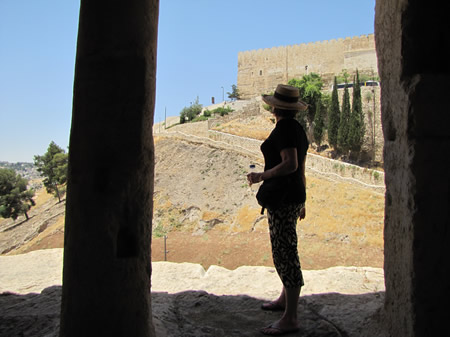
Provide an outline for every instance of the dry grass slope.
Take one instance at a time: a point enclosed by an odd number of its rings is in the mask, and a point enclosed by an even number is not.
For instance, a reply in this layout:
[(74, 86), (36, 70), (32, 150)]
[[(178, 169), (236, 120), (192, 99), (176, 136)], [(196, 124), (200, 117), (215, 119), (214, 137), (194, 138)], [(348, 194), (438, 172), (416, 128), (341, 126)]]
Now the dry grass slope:
[[(262, 158), (255, 158), (232, 150), (218, 147), (208, 142), (178, 140), (164, 137), (155, 137), (156, 150), (154, 219), (153, 228), (152, 257), (154, 261), (163, 260), (166, 254), (168, 261), (201, 263), (205, 267), (214, 264), (233, 269), (241, 265), (272, 265), (266, 217), (260, 215), (260, 209), (255, 200), (253, 191), (248, 187), (245, 176), (250, 162), (262, 163)], [(305, 269), (319, 269), (340, 265), (383, 267), (383, 241), (384, 195), (362, 186), (332, 179), (307, 171), (307, 218), (298, 225), (300, 255)], [(64, 228), (64, 213), (55, 216), (51, 209), (64, 207), (42, 190), (36, 196), (37, 205), (31, 212), (31, 221), (22, 223), (18, 228), (27, 228), (33, 221), (45, 224), (33, 238), (28, 238), (8, 254), (17, 254), (39, 249), (63, 247)], [(237, 119), (223, 124), (217, 123), (216, 130), (243, 136), (261, 139), (266, 137), (274, 125), (270, 113), (254, 117)], [(13, 232), (3, 230), (12, 224), (12, 220), (0, 219), (0, 243), (8, 241)], [(168, 236), (166, 243), (168, 252), (164, 253), (164, 235)], [(190, 132), (195, 132), (195, 126), (189, 125)], [(51, 223), (45, 220), (52, 214), (53, 218)]]

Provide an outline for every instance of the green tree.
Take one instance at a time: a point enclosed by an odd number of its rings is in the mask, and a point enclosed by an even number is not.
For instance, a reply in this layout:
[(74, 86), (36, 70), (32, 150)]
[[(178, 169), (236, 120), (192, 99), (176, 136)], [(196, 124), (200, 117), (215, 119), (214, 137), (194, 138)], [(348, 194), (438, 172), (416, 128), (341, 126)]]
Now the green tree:
[(61, 194), (58, 186), (67, 182), (68, 154), (61, 148), (52, 141), (49, 146), (46, 153), (42, 156), (38, 155), (34, 156), (34, 163), (40, 173), (44, 178), (43, 182), (48, 193), (51, 193), (57, 197), (60, 203), (61, 201)]
[(20, 214), (24, 214), (28, 221), (29, 217), (27, 213), (31, 207), (35, 205), (33, 198), (34, 196), (34, 190), (27, 190), (28, 181), (11, 169), (6, 169), (0, 168), (0, 215), (4, 218), (11, 218), (15, 221)]
[(337, 149), (338, 139), (338, 133), (340, 122), (340, 115), (339, 100), (337, 88), (337, 79), (338, 78), (334, 77), (334, 84), (332, 92), (330, 109), (328, 115), (328, 141), (331, 146), (335, 149)]
[(232, 101), (241, 99), (240, 98), (240, 94), (238, 89), (236, 85), (234, 84), (231, 86), (232, 88), (231, 94), (230, 92), (227, 92), (228, 98), (232, 100)]
[(180, 124), (184, 124), (185, 123), (187, 119), (186, 114), (185, 108), (184, 107), (180, 113)]
[(360, 152), (364, 139), (365, 130), (364, 117), (362, 109), (362, 102), (360, 84), (359, 75), (357, 70), (356, 72), (356, 78), (354, 81), (352, 103), (352, 107), (350, 116), (349, 129), (348, 141), (349, 145), (349, 149), (355, 152)]
[(316, 108), (317, 103), (321, 98), (321, 91), (323, 86), (323, 82), (319, 74), (315, 73), (311, 73), (303, 76), (301, 79), (292, 79), (288, 81), (288, 84), (296, 87), (299, 89), (300, 95), (301, 100), (309, 105), (308, 109), (304, 115), (306, 117), (308, 124), (312, 124), (317, 107)]
[(350, 98), (348, 88), (349, 87), (345, 86), (344, 90), (342, 106), (340, 118), (340, 122), (338, 132), (338, 149), (346, 153), (349, 149), (349, 143), (348, 139), (349, 135), (350, 111), (351, 113), (350, 104)]
[(323, 110), (324, 110), (320, 100), (319, 100), (316, 105), (316, 111), (314, 120), (313, 124), (314, 128), (313, 129), (313, 133), (315, 142), (319, 147), (322, 141), (325, 129), (325, 126), (323, 114)]
[(350, 75), (347, 71), (347, 69), (342, 69), (341, 73), (338, 75), (337, 80), (338, 83), (348, 83), (349, 77), (350, 79)]
[(189, 122), (193, 120), (200, 114), (202, 110), (202, 106), (199, 102), (199, 98), (197, 97), (195, 101), (188, 107), (184, 107), (180, 113), (180, 124), (182, 124), (186, 122), (186, 121), (190, 121)]

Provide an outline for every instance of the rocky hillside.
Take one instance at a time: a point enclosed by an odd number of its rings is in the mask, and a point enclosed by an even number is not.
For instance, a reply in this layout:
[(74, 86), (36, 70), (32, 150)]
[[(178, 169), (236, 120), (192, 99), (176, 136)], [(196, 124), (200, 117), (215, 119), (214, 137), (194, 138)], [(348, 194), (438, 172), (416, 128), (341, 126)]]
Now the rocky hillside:
[[(62, 247), (64, 227), (65, 199), (60, 203), (53, 196), (48, 194), (42, 186), (36, 193), (34, 199), (37, 205), (28, 212), (30, 219), (26, 220), (24, 216), (19, 216), (16, 220), (0, 218), (0, 254), (18, 254), (29, 251), (38, 249), (47, 248)], [(53, 239), (57, 236), (56, 243)], [(46, 243), (50, 240), (50, 244)]]
[[(155, 135), (156, 161), (152, 260), (201, 263), (205, 268), (214, 264), (233, 269), (241, 265), (271, 265), (270, 250), (267, 237), (267, 217), (261, 214), (254, 196), (256, 191), (248, 186), (246, 176), (250, 164), (256, 164), (257, 169), (262, 169), (262, 158), (260, 154), (251, 153), (207, 138), (207, 121), (193, 124), (175, 126)], [(307, 218), (299, 224), (300, 249), (304, 267), (308, 269), (319, 269), (340, 265), (383, 267), (383, 238), (384, 196), (382, 192), (307, 169)], [(19, 217), (16, 221), (0, 219), (0, 254), (17, 254), (38, 249), (63, 247), (64, 202), (59, 203), (40, 189), (36, 199), (38, 205), (31, 210), (29, 222)], [(232, 118), (215, 124), (215, 130), (260, 138), (274, 126), (269, 113), (258, 116)], [(168, 235), (167, 241), (169, 252), (164, 254), (163, 235)]]

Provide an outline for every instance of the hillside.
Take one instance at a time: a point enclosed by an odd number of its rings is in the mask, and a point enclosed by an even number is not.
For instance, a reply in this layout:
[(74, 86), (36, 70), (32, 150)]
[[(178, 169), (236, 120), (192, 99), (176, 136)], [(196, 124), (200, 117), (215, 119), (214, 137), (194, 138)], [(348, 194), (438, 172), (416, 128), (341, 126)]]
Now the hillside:
[[(202, 122), (196, 125), (176, 126), (169, 131), (184, 131), (185, 137), (175, 137), (173, 133), (163, 133), (155, 135), (156, 163), (152, 256), (154, 261), (164, 261), (164, 235), (166, 235), (166, 256), (168, 261), (200, 263), (206, 268), (213, 264), (233, 269), (241, 265), (272, 266), (266, 216), (262, 216), (254, 196), (255, 190), (249, 188), (245, 177), (250, 163), (254, 163), (261, 169), (262, 160), (260, 156), (198, 137), (202, 135)], [(300, 253), (304, 269), (319, 269), (335, 266), (362, 266), (383, 267), (383, 238), (384, 194), (368, 188), (340, 180), (333, 180), (314, 171), (307, 170), (307, 218), (298, 225)], [(20, 218), (15, 221), (0, 219), (0, 254), (17, 254), (38, 249), (63, 247), (64, 202), (59, 203), (41, 190), (37, 195), (37, 206), (30, 211), (31, 219), (26, 222)], [(219, 123), (216, 128), (227, 132), (246, 135), (249, 131), (254, 135), (270, 132), (271, 120), (266, 116), (262, 116)]]
[[(254, 192), (247, 186), (245, 177), (249, 163), (254, 162), (253, 158), (237, 152), (185, 141), (162, 138), (156, 141), (157, 154), (156, 167), (154, 234), (162, 235), (169, 232), (166, 242), (168, 260), (197, 262), (207, 266), (214, 264), (232, 268), (243, 264), (272, 266), (266, 216), (260, 216), (260, 208), (255, 199)], [(384, 195), (361, 186), (341, 181), (336, 181), (307, 170), (307, 218), (297, 226), (300, 239), (299, 249), (305, 269), (318, 269), (342, 265), (383, 267), (383, 243), (382, 234), (384, 211)], [(153, 238), (152, 255), (156, 260), (164, 260), (163, 238)], [(168, 158), (165, 153), (173, 153)]]

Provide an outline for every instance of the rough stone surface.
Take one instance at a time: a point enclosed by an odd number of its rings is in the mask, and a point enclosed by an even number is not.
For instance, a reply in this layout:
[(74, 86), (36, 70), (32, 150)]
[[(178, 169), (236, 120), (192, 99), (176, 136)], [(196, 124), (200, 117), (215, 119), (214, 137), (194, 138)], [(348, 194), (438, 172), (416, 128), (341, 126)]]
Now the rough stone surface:
[[(232, 270), (212, 265), (206, 272), (201, 265), (186, 263), (155, 262), (153, 266), (152, 289), (153, 322), (158, 336), (258, 336), (260, 328), (278, 319), (281, 314), (261, 311), (260, 307), (264, 300), (275, 299), (281, 288), (281, 283), (274, 269), (267, 267), (242, 267)], [(301, 329), (298, 336), (381, 336), (386, 336), (382, 328), (382, 309), (384, 298), (384, 285), (383, 270), (374, 268), (335, 267), (324, 270), (304, 271), (305, 284), (300, 300), (298, 310)], [(0, 257), (0, 336), (28, 336), (43, 337), (58, 336), (61, 290), (62, 249), (52, 249), (33, 252), (21, 255)]]
[(443, 33), (449, 29), (447, 16), (448, 3), (441, 3), (431, 6), (424, 2), (397, 0), (393, 1), (377, 1), (375, 22), (376, 42), (381, 81), (382, 117), (385, 140), (384, 157), (386, 186), (385, 229), (386, 314), (389, 333), (393, 336), (434, 336), (442, 334), (442, 330), (447, 329), (450, 268), (449, 256), (450, 252), (450, 183), (449, 158), (450, 136), (447, 90), (449, 47), (450, 37)]
[(62, 273), (63, 249), (47, 249), (45, 250), (33, 251), (25, 254), (8, 256), (0, 256), (0, 293), (11, 291), (19, 294), (38, 293), (42, 291), (47, 287), (62, 284)]

